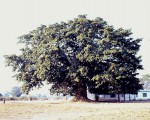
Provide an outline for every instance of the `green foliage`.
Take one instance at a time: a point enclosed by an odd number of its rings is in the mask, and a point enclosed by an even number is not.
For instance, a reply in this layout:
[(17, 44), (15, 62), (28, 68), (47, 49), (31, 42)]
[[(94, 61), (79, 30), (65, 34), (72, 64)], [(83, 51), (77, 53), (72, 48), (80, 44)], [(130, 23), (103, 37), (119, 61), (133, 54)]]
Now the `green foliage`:
[(142, 58), (137, 56), (137, 51), (138, 53), (140, 47), (139, 43), (142, 39), (134, 39), (130, 36), (133, 33), (129, 30), (125, 30), (121, 28), (116, 30), (105, 21), (101, 18), (97, 18), (93, 20), (87, 19), (85, 15), (81, 15), (76, 18), (65, 23), (65, 22), (58, 23), (47, 26), (43, 25), (34, 30), (27, 34), (19, 37), (19, 43), (25, 44), (25, 47), (21, 49), (22, 53), (21, 55), (15, 55), (5, 56), (7, 65), (13, 67), (13, 71), (17, 71), (17, 74), (15, 76), (18, 81), (22, 81), (24, 83), (22, 87), (24, 92), (28, 93), (33, 87), (39, 87), (42, 85), (43, 81), (47, 81), (48, 84), (53, 84), (51, 91), (56, 92), (67, 92), (73, 95), (84, 96), (86, 92), (86, 88), (88, 88), (90, 92), (97, 93), (125, 93), (129, 92), (132, 93), (136, 92), (139, 88), (139, 81), (136, 77), (138, 69), (142, 69), (142, 66), (140, 64)]

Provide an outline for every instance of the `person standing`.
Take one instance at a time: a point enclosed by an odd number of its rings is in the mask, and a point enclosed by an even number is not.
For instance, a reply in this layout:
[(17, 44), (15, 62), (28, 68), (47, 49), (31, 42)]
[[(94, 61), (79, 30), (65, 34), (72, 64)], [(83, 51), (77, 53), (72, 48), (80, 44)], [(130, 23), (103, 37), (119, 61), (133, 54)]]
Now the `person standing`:
[(3, 98), (3, 104), (5, 104), (5, 98)]

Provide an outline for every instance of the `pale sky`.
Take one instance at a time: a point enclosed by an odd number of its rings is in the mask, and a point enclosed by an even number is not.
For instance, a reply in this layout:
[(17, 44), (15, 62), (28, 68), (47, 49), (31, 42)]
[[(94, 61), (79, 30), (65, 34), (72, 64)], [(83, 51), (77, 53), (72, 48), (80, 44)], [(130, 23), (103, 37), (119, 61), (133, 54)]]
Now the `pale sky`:
[(14, 75), (10, 67), (5, 68), (5, 65), (3, 55), (7, 55), (16, 53), (17, 55), (19, 52), (19, 48), (22, 47), (17, 44), (18, 40), (17, 37), (27, 33), (35, 29), (42, 24), (47, 25), (62, 21), (67, 21), (72, 19), (76, 17), (80, 14), (87, 14), (88, 18), (92, 19), (96, 17), (101, 17), (108, 22), (108, 24), (112, 25), (116, 28), (122, 27), (125, 29), (132, 29), (133, 34), (134, 38), (143, 38), (143, 41), (141, 43), (141, 48), (138, 55), (142, 55), (142, 64), (145, 70), (139, 71), (140, 75), (145, 74), (150, 74), (150, 45), (150, 0), (0, 0), (0, 92), (10, 90), (13, 86), (17, 86), (21, 85), (12, 77)]

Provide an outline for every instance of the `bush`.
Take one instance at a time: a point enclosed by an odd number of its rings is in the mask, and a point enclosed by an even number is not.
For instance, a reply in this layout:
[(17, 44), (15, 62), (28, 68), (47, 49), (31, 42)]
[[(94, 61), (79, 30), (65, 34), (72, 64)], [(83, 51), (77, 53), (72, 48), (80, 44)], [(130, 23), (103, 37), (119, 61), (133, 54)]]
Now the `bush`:
[(3, 101), (3, 97), (1, 95), (0, 97), (0, 101)]
[(1, 98), (3, 96), (1, 92), (0, 95)]

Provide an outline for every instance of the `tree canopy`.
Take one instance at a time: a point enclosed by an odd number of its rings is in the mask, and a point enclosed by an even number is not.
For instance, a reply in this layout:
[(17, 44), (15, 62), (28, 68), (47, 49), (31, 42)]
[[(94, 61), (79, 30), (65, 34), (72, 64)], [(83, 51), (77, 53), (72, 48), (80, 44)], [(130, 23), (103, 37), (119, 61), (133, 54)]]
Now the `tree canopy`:
[(1, 92), (0, 95), (1, 98), (3, 96)]
[(88, 19), (85, 15), (80, 15), (74, 19), (67, 22), (63, 22), (54, 24), (48, 26), (42, 25), (36, 29), (20, 37), (19, 38), (19, 43), (25, 45), (25, 47), (21, 49), (22, 53), (21, 55), (5, 55), (7, 66), (12, 66), (13, 70), (18, 72), (15, 76), (17, 80), (23, 82), (22, 90), (27, 93), (34, 87), (39, 87), (43, 85), (43, 81), (47, 81), (48, 84), (52, 84), (51, 92), (62, 92), (67, 95), (68, 93), (77, 97), (77, 99), (86, 98), (86, 92), (87, 88), (90, 92), (99, 94), (122, 93), (136, 93), (141, 87), (139, 84), (139, 79), (136, 77), (138, 69), (142, 69), (142, 65), (140, 65), (141, 60), (141, 56), (137, 56), (137, 52), (139, 51), (140, 47), (139, 42), (140, 44), (141, 39), (135, 39), (131, 37), (132, 33), (130, 29), (128, 30), (121, 28), (115, 30), (113, 26), (107, 24), (103, 19), (98, 17), (92, 20)]
[(22, 94), (21, 88), (19, 87), (14, 87), (10, 90), (12, 91), (10, 92), (13, 97), (20, 97)]
[(143, 89), (150, 89), (150, 75), (149, 74), (145, 74), (141, 76), (140, 80), (143, 85)]
[(142, 74), (141, 81), (150, 81), (150, 74), (144, 74), (143, 76)]

